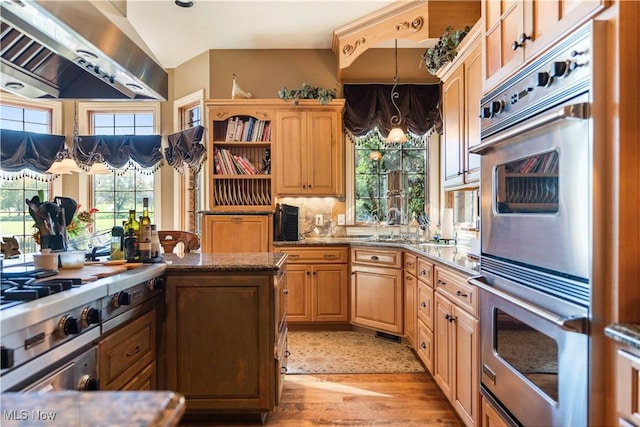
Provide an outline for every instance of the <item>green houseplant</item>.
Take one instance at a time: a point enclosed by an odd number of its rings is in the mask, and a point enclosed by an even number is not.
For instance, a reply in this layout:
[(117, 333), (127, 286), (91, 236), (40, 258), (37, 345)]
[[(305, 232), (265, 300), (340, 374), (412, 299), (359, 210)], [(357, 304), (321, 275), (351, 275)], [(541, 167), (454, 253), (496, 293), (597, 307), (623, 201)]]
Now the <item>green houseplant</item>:
[(285, 87), (279, 90), (278, 93), (279, 98), (285, 100), (290, 100), (295, 105), (297, 105), (301, 99), (317, 99), (321, 104), (326, 105), (332, 101), (336, 96), (336, 90), (320, 88), (315, 86), (312, 86), (305, 82), (304, 81), (301, 88), (289, 90)]
[(447, 63), (453, 60), (457, 54), (456, 48), (468, 33), (472, 29), (468, 26), (461, 30), (454, 30), (450, 25), (445, 30), (445, 32), (439, 39), (434, 47), (426, 49), (422, 57), (427, 69), (431, 74), (435, 75), (438, 70)]

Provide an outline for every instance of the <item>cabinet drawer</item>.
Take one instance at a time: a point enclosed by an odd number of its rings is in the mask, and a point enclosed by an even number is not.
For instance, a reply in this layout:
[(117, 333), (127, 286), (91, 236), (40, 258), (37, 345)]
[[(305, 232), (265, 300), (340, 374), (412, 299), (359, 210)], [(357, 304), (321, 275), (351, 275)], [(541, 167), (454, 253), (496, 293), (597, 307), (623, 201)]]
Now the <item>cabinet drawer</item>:
[(348, 249), (345, 245), (345, 247), (324, 247), (320, 248), (298, 247), (281, 247), (277, 248), (277, 252), (284, 252), (288, 254), (287, 263), (294, 263), (314, 264), (323, 263), (347, 263)]
[(466, 277), (457, 274), (439, 267), (435, 267), (435, 277), (436, 289), (446, 296), (459, 307), (463, 308), (471, 314), (478, 317), (478, 293), (476, 288), (468, 283)]
[(412, 274), (414, 276), (416, 276), (417, 266), (417, 256), (413, 254), (408, 252), (404, 252), (404, 261), (403, 263), (405, 272)]
[(417, 316), (426, 326), (433, 330), (434, 300), (433, 289), (418, 280), (418, 312)]
[(433, 287), (433, 264), (421, 258), (417, 258), (417, 271), (416, 275), (420, 281), (427, 284), (428, 286)]
[(155, 359), (156, 317), (156, 311), (153, 310), (119, 329), (100, 342), (99, 347), (99, 375), (102, 390), (119, 390), (128, 383), (147, 365)]
[(420, 359), (428, 371), (433, 375), (434, 352), (434, 348), (433, 344), (434, 340), (434, 335), (432, 330), (430, 329), (419, 319), (417, 329), (417, 353)]
[(402, 268), (402, 252), (395, 250), (382, 250), (356, 247), (351, 249), (351, 259), (352, 263), (358, 263), (360, 264), (375, 265), (396, 268)]
[(121, 388), (121, 391), (153, 391), (157, 390), (156, 381), (156, 365), (154, 361), (148, 365), (139, 373), (137, 375)]
[(622, 349), (617, 349), (617, 413), (620, 421), (620, 425), (627, 425), (624, 422), (634, 426), (640, 425), (640, 357), (630, 353)]
[(288, 359), (289, 355), (287, 338), (288, 330), (285, 328), (278, 338), (278, 343), (276, 349), (276, 357), (275, 361), (276, 367), (275, 383), (276, 398), (275, 405), (279, 405), (282, 392), (287, 371)]

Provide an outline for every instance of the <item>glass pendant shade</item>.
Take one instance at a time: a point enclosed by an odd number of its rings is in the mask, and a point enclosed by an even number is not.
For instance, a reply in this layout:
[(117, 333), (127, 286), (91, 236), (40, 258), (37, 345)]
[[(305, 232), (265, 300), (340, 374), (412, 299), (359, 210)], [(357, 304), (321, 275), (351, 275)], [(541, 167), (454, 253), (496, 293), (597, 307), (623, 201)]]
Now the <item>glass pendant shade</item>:
[(110, 172), (103, 163), (99, 162), (94, 162), (91, 166), (87, 173), (89, 175), (110, 174)]
[(386, 143), (403, 143), (407, 142), (407, 137), (403, 130), (402, 129), (398, 127), (394, 127), (389, 133), (385, 140)]
[(55, 174), (66, 174), (77, 173), (81, 172), (80, 168), (79, 168), (74, 160), (70, 158), (66, 158), (61, 161), (53, 163), (51, 167), (47, 171), (48, 173)]

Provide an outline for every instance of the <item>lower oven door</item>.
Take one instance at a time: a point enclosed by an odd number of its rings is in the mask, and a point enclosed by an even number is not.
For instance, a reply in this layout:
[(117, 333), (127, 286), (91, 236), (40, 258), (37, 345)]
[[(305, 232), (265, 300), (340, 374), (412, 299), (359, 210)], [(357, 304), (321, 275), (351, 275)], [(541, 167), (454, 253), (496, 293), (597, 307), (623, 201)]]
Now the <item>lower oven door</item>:
[[(555, 313), (491, 286), (484, 277), (470, 279), (480, 290), (481, 344), (481, 384), (503, 408), (523, 425), (560, 426), (586, 426), (588, 415), (588, 366), (589, 362), (587, 324), (587, 310), (575, 305), (554, 301), (560, 312)], [(538, 295), (539, 299), (530, 299), (529, 301), (545, 301), (546, 296)]]

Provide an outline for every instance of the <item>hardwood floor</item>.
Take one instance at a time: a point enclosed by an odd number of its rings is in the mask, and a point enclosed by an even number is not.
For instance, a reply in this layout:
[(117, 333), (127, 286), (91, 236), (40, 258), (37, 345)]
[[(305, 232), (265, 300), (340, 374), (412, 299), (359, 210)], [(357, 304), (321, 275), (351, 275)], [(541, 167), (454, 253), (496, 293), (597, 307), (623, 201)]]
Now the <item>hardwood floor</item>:
[[(430, 375), (426, 373), (412, 374), (343, 374), (287, 375), (280, 406), (267, 417), (266, 426), (283, 427), (333, 426), (377, 426), (400, 427), (435, 426), (459, 426), (463, 425)], [(260, 422), (210, 422), (208, 425), (260, 425)], [(208, 424), (182, 423), (182, 427)]]

